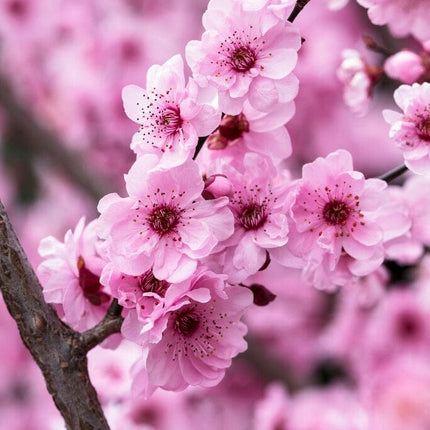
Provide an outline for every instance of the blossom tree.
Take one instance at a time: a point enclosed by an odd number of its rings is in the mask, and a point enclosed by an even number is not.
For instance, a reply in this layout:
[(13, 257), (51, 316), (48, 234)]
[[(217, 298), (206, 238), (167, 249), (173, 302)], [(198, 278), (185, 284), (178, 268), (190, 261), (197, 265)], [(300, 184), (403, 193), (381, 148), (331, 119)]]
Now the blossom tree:
[[(430, 80), (429, 7), (425, 1), (373, 0), (310, 2), (306, 0), (210, 0), (196, 13), (196, 3), (188, 0), (178, 7), (131, 1), (101, 5), (78, 2), (55, 20), (56, 2), (8, 0), (0, 8), (2, 53), (11, 62), (0, 75), (0, 131), (6, 175), (0, 171), (2, 196), (24, 239), (24, 251), (0, 202), (0, 289), (24, 343), (42, 371), (48, 390), (69, 429), (200, 428), (238, 428), (306, 430), (347, 428), (362, 430), (407, 428), (428, 430), (430, 333), (428, 263), (430, 201), (425, 191), (429, 184)], [(176, 49), (154, 49), (164, 39), (164, 30), (151, 26), (145, 15), (160, 16), (187, 36)], [(27, 157), (34, 181), (21, 180), (13, 157), (14, 141)], [(366, 8), (375, 36), (364, 35), (355, 14), (359, 5)], [(28, 418), (26, 423), (7, 424), (12, 429), (28, 428), (30, 420), (49, 428), (59, 428), (55, 414), (48, 418)], [(51, 216), (63, 226), (63, 241), (46, 219), (58, 199), (65, 205)], [(17, 382), (5, 371), (5, 393), (9, 384), (19, 393), (30, 386), (26, 380)], [(378, 31), (372, 25), (387, 25), (392, 34), (378, 43)], [(19, 219), (18, 201), (31, 205), (28, 219)], [(66, 185), (56, 186), (65, 178), (88, 195), (88, 201)], [(52, 172), (36, 152), (48, 153), (58, 172)], [(396, 38), (411, 35), (403, 50)], [(142, 23), (148, 27), (148, 40), (142, 36)], [(78, 59), (80, 80), (71, 59)], [(14, 50), (15, 39), (27, 49)], [(202, 12), (202, 29), (194, 24)], [(23, 78), (11, 72), (22, 67)], [(30, 250), (36, 240), (38, 253)]]

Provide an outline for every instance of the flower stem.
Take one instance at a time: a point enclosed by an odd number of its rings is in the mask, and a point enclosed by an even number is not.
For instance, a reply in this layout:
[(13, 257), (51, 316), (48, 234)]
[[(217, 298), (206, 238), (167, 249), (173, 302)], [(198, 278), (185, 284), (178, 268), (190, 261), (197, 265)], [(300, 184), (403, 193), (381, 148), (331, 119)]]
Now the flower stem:
[(198, 142), (196, 147), (195, 152), (193, 156), (193, 159), (194, 161), (202, 148), (205, 142), (206, 142), (207, 136), (203, 136), (205, 137), (199, 137)]
[(288, 18), (288, 21), (292, 23), (299, 14), (310, 0), (298, 0), (293, 10)]
[(396, 168), (391, 170), (383, 175), (379, 176), (379, 179), (381, 179), (387, 182), (387, 183), (390, 182), (400, 176), (404, 173), (408, 171), (408, 169), (405, 165), (401, 165)]

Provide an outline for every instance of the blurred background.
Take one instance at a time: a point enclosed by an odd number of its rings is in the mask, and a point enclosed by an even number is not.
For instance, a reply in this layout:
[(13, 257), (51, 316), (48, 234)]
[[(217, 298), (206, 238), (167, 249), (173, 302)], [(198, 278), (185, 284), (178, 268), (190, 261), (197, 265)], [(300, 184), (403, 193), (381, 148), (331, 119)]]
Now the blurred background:
[[(130, 399), (128, 369), (139, 353), (132, 344), (124, 344), (116, 351), (95, 350), (90, 353), (90, 371), (113, 429), (258, 429), (287, 430), (430, 429), (430, 291), (427, 280), (428, 262), (424, 257), (419, 268), (390, 263), (351, 290), (340, 293), (322, 293), (303, 283), (299, 273), (272, 264), (252, 280), (267, 286), (278, 296), (272, 304), (248, 312), (249, 350), (236, 359), (220, 386), (210, 390), (193, 388), (181, 393), (157, 392), (150, 400)], [(204, 0), (1, 0), (0, 5), (0, 197), (34, 268), (42, 261), (37, 252), (39, 241), (49, 234), (61, 240), (84, 214), (89, 221), (97, 216), (96, 206), (100, 197), (109, 192), (123, 192), (123, 177), (135, 158), (128, 145), (138, 126), (126, 117), (121, 102), (121, 87), (133, 83), (145, 88), (146, 70), (154, 63), (161, 64), (178, 52), (183, 55), (186, 43), (202, 35), (201, 17), (208, 2)], [(401, 154), (388, 139), (389, 125), (382, 120), (382, 109), (394, 108), (392, 93), (399, 83), (384, 78), (375, 89), (367, 113), (358, 117), (343, 103), (343, 89), (337, 77), (343, 48), (358, 49), (371, 64), (381, 66), (385, 57), (366, 48), (362, 36), (369, 35), (392, 52), (406, 46), (415, 46), (414, 41), (393, 39), (385, 28), (371, 27), (365, 10), (351, 0), (342, 10), (330, 10), (326, 1), (312, 0), (295, 21), (304, 39), (296, 72), (301, 84), (294, 118), (287, 125), (294, 151), (287, 164), (297, 178), (303, 164), (338, 148), (348, 149), (353, 155), (355, 167), (369, 177), (379, 176), (402, 162)], [(38, 370), (22, 344), (14, 324), (2, 303), (0, 311), (0, 333), (5, 346), (0, 357), (0, 428), (11, 430), (40, 430), (65, 428)]]

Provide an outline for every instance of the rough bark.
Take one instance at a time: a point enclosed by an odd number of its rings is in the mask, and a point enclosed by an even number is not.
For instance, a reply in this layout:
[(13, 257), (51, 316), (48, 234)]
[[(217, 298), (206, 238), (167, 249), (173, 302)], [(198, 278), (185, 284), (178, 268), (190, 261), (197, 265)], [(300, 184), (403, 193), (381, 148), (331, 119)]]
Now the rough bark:
[(109, 429), (95, 390), (90, 381), (87, 368), (87, 351), (112, 333), (120, 330), (121, 320), (116, 305), (111, 307), (111, 313), (95, 328), (81, 335), (63, 323), (58, 317), (54, 309), (44, 301), (41, 286), (12, 228), (3, 205), (0, 201), (0, 287), (8, 310), (17, 323), (22, 340), (41, 369), (46, 381), (47, 387), (64, 419), (68, 429), (77, 430)]

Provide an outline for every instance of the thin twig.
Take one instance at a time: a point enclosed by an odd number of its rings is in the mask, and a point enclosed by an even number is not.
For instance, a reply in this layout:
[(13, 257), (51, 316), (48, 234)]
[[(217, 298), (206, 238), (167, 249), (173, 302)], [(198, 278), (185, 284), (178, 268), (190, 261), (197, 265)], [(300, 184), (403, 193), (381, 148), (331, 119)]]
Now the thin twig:
[(121, 316), (122, 308), (118, 303), (117, 299), (114, 299), (111, 304), (103, 320), (94, 327), (88, 330), (81, 335), (81, 344), (85, 351), (88, 351), (102, 342), (112, 334), (121, 332), (120, 331), (123, 320)]
[(381, 179), (387, 182), (387, 183), (390, 182), (403, 174), (408, 171), (408, 169), (405, 165), (402, 165), (378, 177)]
[(198, 142), (196, 147), (195, 152), (193, 156), (193, 160), (194, 160), (198, 157), (197, 156), (202, 148), (205, 142), (206, 142), (207, 136), (203, 137), (199, 137)]
[(368, 49), (380, 54), (381, 54), (387, 57), (388, 57), (394, 54), (387, 49), (377, 43), (371, 36), (365, 35), (364, 35), (362, 39)]
[(292, 23), (296, 18), (299, 14), (304, 8), (310, 0), (298, 0), (293, 10), (288, 18), (288, 21)]

